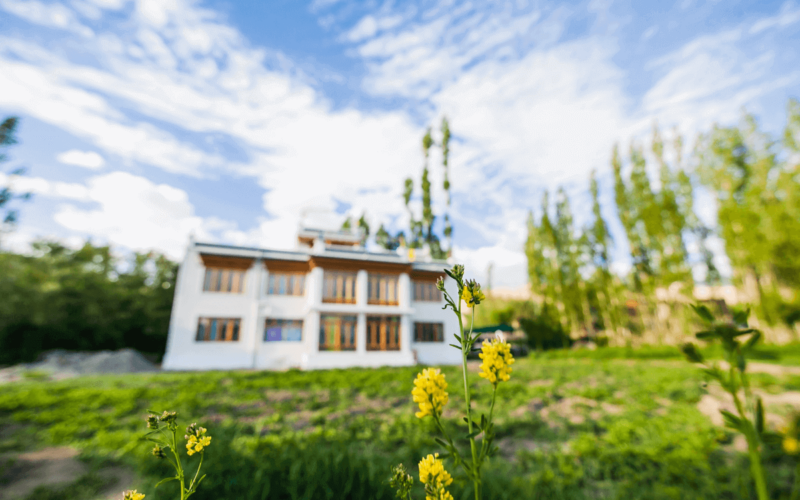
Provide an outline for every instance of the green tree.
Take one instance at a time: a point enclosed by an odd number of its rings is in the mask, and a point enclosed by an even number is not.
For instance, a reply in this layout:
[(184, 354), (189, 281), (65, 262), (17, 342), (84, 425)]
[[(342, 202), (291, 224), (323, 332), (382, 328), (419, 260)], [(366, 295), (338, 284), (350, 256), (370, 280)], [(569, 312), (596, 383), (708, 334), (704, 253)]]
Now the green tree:
[[(25, 200), (30, 199), (31, 193), (26, 193), (20, 194), (15, 192), (13, 186), (13, 182), (15, 178), (25, 173), (25, 168), (18, 168), (11, 171), (7, 174), (1, 170), (0, 173), (7, 175), (7, 184), (0, 189), (0, 234), (14, 226), (17, 221), (19, 213), (18, 209), (12, 206), (14, 199)], [(0, 164), (4, 163), (9, 160), (6, 151), (9, 147), (17, 143), (16, 134), (18, 122), (18, 118), (14, 117), (7, 117), (0, 125)]]

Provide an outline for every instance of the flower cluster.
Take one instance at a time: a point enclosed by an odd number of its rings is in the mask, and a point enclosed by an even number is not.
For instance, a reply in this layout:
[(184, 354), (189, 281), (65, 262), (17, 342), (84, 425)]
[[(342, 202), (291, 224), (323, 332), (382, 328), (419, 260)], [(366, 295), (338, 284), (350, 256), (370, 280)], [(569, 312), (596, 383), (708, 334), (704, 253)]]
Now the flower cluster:
[(444, 489), (454, 481), (451, 476), (444, 468), (443, 462), (438, 458), (439, 454), (437, 452), (434, 456), (430, 454), (421, 460), (419, 467), (420, 480), (425, 486), (426, 500), (453, 500), (452, 495)]
[(439, 369), (428, 368), (419, 373), (414, 381), (414, 388), (412, 391), (413, 401), (419, 404), (420, 411), (416, 413), (417, 418), (422, 418), (428, 415), (432, 415), (438, 417), (441, 413), (444, 406), (448, 403), (449, 397), (446, 391), (447, 387), (447, 383), (445, 380), (445, 375), (441, 373)]
[(198, 427), (196, 423), (194, 423), (187, 427), (186, 432), (187, 434), (183, 437), (188, 440), (186, 446), (189, 457), (195, 453), (203, 452), (204, 448), (210, 445), (211, 440), (211, 436), (205, 436), (207, 430), (202, 427)]
[(475, 306), (480, 304), (485, 299), (485, 295), (481, 290), (481, 285), (474, 280), (468, 280), (464, 285), (461, 295), (462, 300), (466, 303), (467, 307), (473, 308)]
[(483, 361), (480, 367), (480, 377), (487, 379), (491, 383), (496, 385), (501, 381), (508, 381), (512, 370), (511, 366), (515, 361), (510, 351), (510, 343), (496, 339), (491, 342), (484, 340), (479, 356)]
[(145, 495), (146, 494), (139, 493), (135, 490), (128, 490), (123, 492), (123, 500), (140, 500), (144, 499)]
[[(158, 418), (160, 422), (169, 426), (177, 421), (177, 413), (175, 412), (164, 411), (162, 415)], [(150, 422), (148, 418), (148, 427)]]
[(157, 415), (150, 415), (146, 417), (147, 427), (149, 429), (153, 430), (157, 430), (159, 427), (159, 419)]
[(153, 449), (152, 451), (152, 455), (162, 459), (166, 457), (165, 448), (159, 445), (156, 445)]
[(390, 487), (396, 490), (396, 494), (398, 498), (407, 498), (411, 490), (414, 481), (412, 476), (407, 471), (403, 464), (401, 464), (391, 469), (393, 474), (389, 481)]

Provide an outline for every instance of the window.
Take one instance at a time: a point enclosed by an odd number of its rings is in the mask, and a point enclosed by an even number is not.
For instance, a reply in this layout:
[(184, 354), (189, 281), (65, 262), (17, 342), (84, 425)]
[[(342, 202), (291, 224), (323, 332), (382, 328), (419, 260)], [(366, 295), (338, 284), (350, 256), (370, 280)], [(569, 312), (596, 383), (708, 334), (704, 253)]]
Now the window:
[(356, 349), (356, 334), (357, 316), (345, 315), (322, 315), (320, 321), (320, 328), (319, 351), (352, 351)]
[(304, 294), (305, 274), (293, 273), (289, 273), (269, 272), (267, 293), (271, 295), (282, 295), (301, 296)]
[(444, 342), (443, 332), (444, 328), (442, 323), (418, 323), (420, 322), (414, 324), (414, 338), (415, 342)]
[(239, 341), (240, 322), (240, 318), (199, 318), (196, 341)]
[(442, 292), (438, 290), (435, 282), (429, 281), (413, 281), (413, 301), (423, 301), (442, 302)]
[(217, 268), (206, 268), (203, 290), (205, 291), (231, 293), (242, 293), (244, 288), (244, 283), (245, 271), (241, 270)]
[(323, 302), (330, 303), (347, 303), (352, 304), (356, 302), (356, 273), (352, 272), (328, 271), (324, 271), (323, 296)]
[(398, 275), (374, 274), (370, 273), (368, 280), (369, 285), (368, 296), (368, 304), (379, 305), (398, 305)]
[(302, 341), (303, 320), (272, 319), (268, 319), (265, 321), (264, 338), (264, 342), (283, 341)]
[(383, 351), (400, 349), (400, 320), (399, 316), (367, 316), (367, 350), (374, 350)]

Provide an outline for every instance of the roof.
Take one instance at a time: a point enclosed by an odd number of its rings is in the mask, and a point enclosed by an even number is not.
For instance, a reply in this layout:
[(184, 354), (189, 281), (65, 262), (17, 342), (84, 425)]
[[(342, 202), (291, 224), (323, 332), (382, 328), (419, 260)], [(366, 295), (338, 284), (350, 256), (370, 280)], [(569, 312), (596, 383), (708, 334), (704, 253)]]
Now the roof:
[(350, 261), (361, 261), (391, 264), (410, 264), (413, 270), (433, 272), (442, 272), (448, 265), (447, 261), (417, 262), (411, 261), (407, 257), (394, 253), (385, 253), (369, 252), (365, 249), (360, 247), (348, 248), (326, 248), (322, 253), (311, 253), (307, 251), (290, 251), (237, 246), (199, 242), (195, 242), (194, 247), (199, 251), (205, 253), (235, 257), (243, 257), (304, 262), (308, 261), (314, 257), (320, 257)]

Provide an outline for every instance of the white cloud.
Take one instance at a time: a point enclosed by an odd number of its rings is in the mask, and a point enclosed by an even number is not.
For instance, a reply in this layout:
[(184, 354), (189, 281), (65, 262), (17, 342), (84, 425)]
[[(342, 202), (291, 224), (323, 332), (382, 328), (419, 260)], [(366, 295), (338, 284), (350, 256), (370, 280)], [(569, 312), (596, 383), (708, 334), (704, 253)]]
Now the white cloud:
[(163, 184), (156, 184), (143, 177), (124, 172), (113, 172), (108, 174), (91, 178), (87, 183), (85, 201), (97, 204), (96, 208), (85, 209), (70, 205), (62, 205), (53, 217), (56, 222), (66, 228), (79, 233), (92, 236), (132, 250), (146, 251), (157, 249), (176, 259), (182, 257), (190, 232), (202, 239), (215, 240), (205, 226), (204, 220), (196, 215), (185, 191)]
[(92, 151), (82, 151), (74, 149), (60, 153), (56, 158), (58, 161), (65, 164), (77, 166), (93, 170), (101, 169), (105, 164), (103, 157), (96, 152)]
[(85, 37), (91, 37), (93, 34), (92, 30), (80, 23), (77, 19), (72, 10), (59, 3), (45, 4), (35, 0), (0, 0), (0, 7), (8, 12), (24, 19), (30, 22), (44, 26), (69, 30), (77, 33)]
[(53, 181), (39, 177), (19, 176), (10, 176), (0, 172), (0, 186), (5, 187), (10, 187), (12, 191), (19, 194), (30, 193), (35, 195), (56, 198), (64, 198), (79, 201), (89, 201), (88, 192), (83, 184), (76, 183), (70, 183), (57, 181)]

